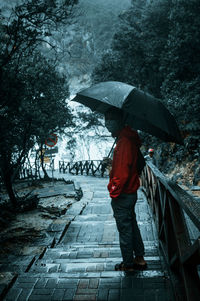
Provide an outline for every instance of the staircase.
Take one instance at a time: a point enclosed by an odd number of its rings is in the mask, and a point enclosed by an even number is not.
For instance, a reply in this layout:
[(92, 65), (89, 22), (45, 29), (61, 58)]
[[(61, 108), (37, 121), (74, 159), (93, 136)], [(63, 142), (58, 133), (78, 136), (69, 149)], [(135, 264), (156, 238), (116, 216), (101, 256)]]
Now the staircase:
[[(139, 189), (136, 207), (137, 219), (141, 232), (145, 247), (145, 258), (148, 264), (148, 268), (144, 271), (124, 272), (114, 270), (115, 264), (122, 261), (119, 247), (118, 234), (110, 205), (110, 201), (106, 187), (107, 183), (107, 179), (82, 176), (75, 177), (79, 182), (84, 194), (90, 196), (86, 205), (82, 211), (73, 219), (68, 227), (63, 234), (59, 242), (52, 248), (47, 248), (46, 252), (38, 257), (27, 273), (22, 273), (17, 279), (15, 283), (5, 298), (6, 301), (33, 300), (100, 300), (104, 301), (108, 300), (161, 301), (173, 301), (174, 299), (171, 287), (169, 274), (162, 259), (158, 246), (157, 236), (151, 212), (143, 192)], [(77, 206), (73, 206), (67, 211), (67, 215), (74, 215)]]

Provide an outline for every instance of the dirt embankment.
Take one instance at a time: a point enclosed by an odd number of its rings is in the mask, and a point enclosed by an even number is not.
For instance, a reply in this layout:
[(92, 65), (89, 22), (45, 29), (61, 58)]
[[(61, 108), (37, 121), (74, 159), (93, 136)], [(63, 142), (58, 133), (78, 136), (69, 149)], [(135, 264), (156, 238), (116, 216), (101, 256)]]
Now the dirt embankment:
[(193, 194), (199, 197), (200, 197), (200, 167), (198, 164), (197, 160), (195, 160), (191, 162), (184, 161), (177, 164), (170, 171), (164, 174), (174, 181), (178, 183), (177, 184), (181, 185), (183, 189), (187, 190), (191, 190)]
[(81, 191), (77, 189), (72, 181), (59, 180), (53, 181), (55, 182), (40, 180), (42, 181), (29, 185), (23, 181), (15, 185), (15, 191), (18, 198), (18, 205), (15, 209), (10, 204), (8, 196), (4, 188), (1, 193), (0, 198), (0, 250), (0, 264), (1, 262), (1, 257), (13, 252), (27, 245), (33, 244), (36, 239), (41, 239), (48, 236), (46, 233), (47, 229), (59, 218), (65, 215), (65, 214), (72, 204), (80, 200), (82, 196)]

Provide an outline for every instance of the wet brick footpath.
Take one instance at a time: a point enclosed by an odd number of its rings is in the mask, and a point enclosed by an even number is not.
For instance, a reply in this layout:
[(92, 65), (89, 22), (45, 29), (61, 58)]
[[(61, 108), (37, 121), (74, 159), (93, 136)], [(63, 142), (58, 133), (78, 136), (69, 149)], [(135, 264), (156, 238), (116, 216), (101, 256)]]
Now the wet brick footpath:
[(75, 179), (79, 182), (84, 194), (82, 200), (74, 204), (67, 212), (68, 217), (74, 216), (65, 228), (59, 240), (56, 241), (54, 245), (49, 246), (43, 253), (39, 255), (29, 268), (27, 272), (20, 272), (14, 283), (3, 300), (7, 301), (32, 300), (44, 301), (42, 300), (83, 300), (88, 301), (92, 300), (113, 301), (119, 300), (124, 301), (134, 300), (135, 301), (174, 301), (172, 293), (169, 276), (166, 270), (159, 252), (155, 229), (150, 209), (143, 193), (139, 190), (136, 212), (145, 246), (146, 253), (145, 258), (148, 264), (147, 270), (130, 272), (129, 273), (114, 271), (115, 264), (121, 262), (118, 234), (113, 216), (108, 193), (106, 187), (108, 179), (106, 179), (82, 176), (70, 177)]

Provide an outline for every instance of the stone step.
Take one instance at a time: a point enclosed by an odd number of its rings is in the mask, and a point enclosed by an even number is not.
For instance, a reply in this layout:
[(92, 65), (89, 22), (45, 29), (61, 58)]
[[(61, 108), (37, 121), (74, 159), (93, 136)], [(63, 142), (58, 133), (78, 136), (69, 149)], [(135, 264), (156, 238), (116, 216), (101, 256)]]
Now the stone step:
[[(111, 199), (108, 193), (103, 194), (103, 191), (100, 196), (96, 196), (98, 195), (94, 193), (94, 199), (97, 200), (105, 199), (111, 201)], [(140, 199), (141, 200), (146, 202), (146, 198), (142, 192), (140, 193), (138, 193), (137, 199), (137, 203)]]
[[(78, 256), (77, 255), (76, 259), (71, 258), (66, 254), (62, 254), (60, 258), (56, 259), (50, 258), (47, 257), (37, 262), (49, 263), (53, 263), (60, 264), (64, 263), (65, 264), (69, 264), (74, 263), (72, 264), (85, 263), (101, 263), (116, 262), (121, 262), (121, 258), (120, 253), (118, 257), (115, 256), (105, 257), (106, 254), (102, 253), (102, 257), (98, 257), (90, 258), (86, 254), (80, 257)], [(148, 261), (149, 265), (157, 264), (159, 263), (160, 265), (160, 257), (158, 256), (145, 256), (145, 260)]]
[(97, 221), (95, 222), (104, 221), (111, 221), (115, 223), (115, 221), (113, 217), (113, 214), (89, 214), (85, 215), (87, 214), (81, 214), (83, 215), (76, 216), (75, 220), (73, 221), (80, 221), (81, 223), (86, 222), (93, 222)]
[(135, 271), (131, 272), (115, 271), (92, 272), (84, 272), (70, 273), (58, 272), (60, 273), (55, 272), (51, 272), (47, 274), (45, 273), (32, 273), (31, 271), (27, 273), (21, 273), (18, 279), (21, 283), (20, 278), (25, 277), (23, 281), (27, 283), (32, 282), (33, 282), (34, 279), (39, 278), (46, 278), (50, 279), (54, 278), (59, 279), (59, 278), (66, 279), (90, 278), (113, 278), (113, 282), (117, 281), (118, 278), (123, 277), (122, 279), (126, 279), (125, 276), (130, 277), (134, 279), (140, 278), (141, 280), (142, 278), (147, 279), (154, 278), (154, 281), (158, 283), (170, 278), (167, 275), (167, 271), (165, 270), (160, 271), (150, 270), (146, 270), (144, 271)]
[[(101, 206), (101, 204), (97, 203), (99, 204), (91, 204), (84, 209), (81, 215), (85, 215), (94, 214), (103, 215), (107, 214), (108, 215), (112, 215), (113, 217), (113, 212), (111, 207), (110, 205), (106, 206)], [(145, 206), (137, 206), (135, 209), (135, 210), (137, 217), (138, 222), (141, 218), (142, 220), (146, 219), (150, 219), (152, 223), (152, 218), (150, 212), (147, 210), (143, 210), (143, 207)], [(113, 219), (114, 221), (114, 218)]]
[(82, 214), (82, 215), (95, 214), (112, 214), (112, 209), (110, 205), (108, 203), (108, 206), (102, 206), (102, 205), (98, 203), (98, 204), (93, 203), (93, 204), (91, 203), (90, 205), (85, 208)]
[(107, 189), (107, 186), (109, 182), (109, 181), (108, 177), (107, 179), (103, 179), (103, 180), (100, 178), (101, 179), (95, 178), (93, 179), (92, 179), (86, 182), (85, 183), (89, 185), (93, 185), (95, 191), (95, 189), (98, 189), (102, 187), (103, 189), (103, 187)]
[[(82, 259), (58, 259), (54, 260), (50, 259), (37, 261), (31, 268), (30, 271), (32, 273), (43, 273), (62, 272), (66, 273), (83, 272), (99, 272), (108, 271), (113, 272), (116, 264), (121, 262), (121, 258), (117, 257), (118, 258), (96, 258), (90, 259), (86, 258)], [(148, 264), (148, 268), (144, 271), (162, 271), (162, 266), (159, 257), (152, 257), (148, 256), (150, 257), (145, 257), (146, 260)]]
[[(69, 247), (55, 248), (51, 249), (51, 248), (47, 249), (46, 253), (45, 253), (43, 258), (47, 258), (58, 259), (63, 258), (67, 259), (68, 258), (73, 259), (80, 258), (78, 259), (85, 258), (90, 258), (90, 260), (93, 258), (103, 258), (107, 257), (110, 258), (119, 257), (121, 256), (121, 252), (119, 246), (113, 247), (103, 247), (99, 246), (91, 247), (90, 245), (87, 247), (77, 247), (73, 246)], [(158, 256), (159, 252), (157, 246), (147, 246), (145, 241), (144, 243), (145, 247), (145, 257), (148, 256)]]
[[(54, 253), (46, 254), (40, 261), (59, 263), (61, 263), (63, 259), (63, 264), (64, 263), (71, 262), (75, 263), (82, 262), (102, 262), (119, 261), (121, 260), (121, 253), (116, 251), (115, 253), (110, 253), (105, 251), (101, 252), (95, 251), (97, 252), (93, 252), (93, 254), (86, 252), (63, 252), (58, 254)], [(150, 254), (150, 253), (145, 255), (145, 259), (150, 262), (151, 261), (159, 261), (160, 257), (156, 254)]]
[[(116, 224), (115, 220), (113, 216), (113, 213), (107, 214), (100, 214), (90, 213), (84, 214), (84, 210), (82, 214), (83, 215), (79, 215), (73, 220), (76, 222), (82, 222), (80, 223), (87, 222), (95, 222), (108, 221), (109, 223), (112, 222), (114, 226)], [(138, 223), (140, 223), (142, 221), (152, 223), (152, 219), (151, 218), (148, 214), (144, 213), (143, 213), (141, 217), (141, 218), (138, 219)], [(91, 211), (93, 211), (92, 209)]]
[[(86, 271), (91, 271), (95, 272), (98, 271), (109, 270), (113, 271), (115, 263), (121, 262), (121, 255), (119, 247), (105, 248), (97, 248), (93, 249), (89, 248), (72, 248), (65, 251), (63, 248), (49, 249), (46, 252), (43, 258), (39, 260), (31, 267), (31, 271), (38, 272), (59, 272), (61, 271), (68, 272), (79, 271), (77, 272)], [(158, 270), (162, 269), (158, 251), (155, 245), (154, 247), (146, 248), (145, 258), (148, 263), (148, 269), (153, 270), (153, 269)]]
[[(89, 187), (88, 186), (92, 185), (93, 186), (98, 187), (98, 191), (100, 192), (104, 192), (108, 193), (107, 186), (108, 182), (109, 181), (105, 182), (102, 183), (98, 181), (97, 183), (90, 183), (92, 184), (84, 183), (80, 183), (79, 181), (80, 186), (84, 189)], [(95, 187), (94, 190), (95, 192)]]
[[(21, 288), (23, 283), (27, 288), (32, 286), (39, 289), (44, 287), (49, 288), (56, 285), (56, 288), (72, 288), (76, 287), (82, 282), (83, 287), (83, 281), (79, 281), (78, 277), (83, 278), (91, 278), (92, 281), (100, 276), (96, 275), (100, 273), (95, 273), (89, 272), (91, 273), (82, 273), (76, 274), (72, 276), (65, 273), (58, 273), (60, 274), (52, 273), (47, 274), (49, 275), (41, 274), (35, 274), (31, 273), (25, 274), (21, 274), (16, 281), (15, 288), (20, 286)], [(160, 272), (152, 273), (148, 271), (138, 272), (132, 272), (128, 273), (128, 277), (122, 277), (126, 273), (122, 272), (115, 271), (113, 272), (102, 272), (102, 278), (98, 279), (100, 283), (98, 284), (104, 284), (104, 287), (114, 288), (115, 287), (126, 288), (141, 287), (141, 289), (149, 284), (154, 288), (159, 285), (164, 284), (168, 278), (164, 273), (158, 273)], [(154, 284), (150, 281), (153, 277)], [(145, 283), (141, 278), (145, 277)], [(86, 283), (88, 280), (85, 283), (85, 289), (86, 287)]]
[(165, 301), (174, 300), (170, 293), (170, 288), (169, 279), (167, 279), (163, 273), (143, 273), (142, 278), (140, 273), (132, 274), (134, 273), (129, 273), (128, 277), (124, 277), (122, 272), (101, 272), (102, 278), (98, 279), (99, 273), (78, 273), (71, 277), (65, 273), (55, 274), (56, 273), (44, 274), (29, 274), (21, 275), (17, 280), (13, 288), (6, 297), (5, 301), (38, 300), (56, 301), (61, 300), (69, 301), (76, 300), (83, 300), (87, 301), (92, 300), (103, 301), (110, 300), (130, 301), (134, 300), (155, 301)]
[[(53, 273), (51, 272), (60, 273), (69, 273), (94, 272), (98, 272), (100, 273), (104, 271), (108, 272), (113, 272), (115, 268), (114, 269), (115, 265), (116, 264), (121, 262), (121, 258), (111, 258), (113, 259), (109, 259), (102, 261), (97, 260), (93, 262), (92, 261), (86, 262), (86, 258), (84, 261), (78, 260), (75, 263), (74, 260), (71, 262), (66, 262), (66, 260), (56, 260), (56, 263), (49, 263), (45, 261), (39, 261), (32, 266), (30, 270), (31, 273)], [(146, 272), (150, 273), (150, 270), (153, 274), (153, 272), (158, 273), (163, 272), (161, 264), (159, 260), (153, 260), (149, 261), (147, 256), (146, 261), (147, 259), (148, 266), (146, 270), (141, 272)]]
[[(98, 226), (107, 225), (112, 225), (114, 229), (115, 227), (114, 228), (115, 222), (115, 221), (112, 217), (112, 220), (91, 220), (87, 217), (89, 216), (83, 216), (83, 215), (78, 217), (80, 217), (80, 220), (74, 220), (71, 224), (69, 229), (75, 228), (79, 228), (85, 227), (83, 228), (91, 227), (91, 225), (94, 225), (94, 227)], [(106, 216), (111, 217), (111, 215), (109, 215), (109, 216), (105, 214), (104, 217)], [(99, 215), (100, 219), (103, 215)], [(87, 219), (85, 223), (84, 220), (84, 219)], [(91, 216), (94, 214), (89, 215)]]
[[(98, 223), (89, 223), (85, 225), (83, 224), (81, 228), (81, 229), (77, 227), (73, 227), (69, 228), (67, 233), (64, 236), (60, 244), (63, 246), (63, 245), (70, 244), (83, 243), (81, 244), (94, 243), (102, 243), (106, 244), (114, 243), (118, 243), (119, 237), (118, 233), (116, 229), (112, 227), (114, 225), (111, 223), (103, 226), (100, 222)], [(152, 226), (150, 223), (142, 222), (140, 223), (139, 223), (143, 240), (150, 241), (154, 244), (155, 238), (155, 234), (153, 231)]]
[[(90, 248), (98, 249), (101, 248), (111, 249), (112, 250), (119, 249), (119, 242), (99, 242), (101, 243), (93, 242), (89, 242), (79, 243), (77, 242), (70, 245), (64, 245), (58, 244), (56, 247), (47, 249), (48, 250), (56, 251), (59, 250), (73, 250), (77, 249), (80, 250), (84, 250)], [(145, 250), (152, 249), (158, 249), (158, 242), (154, 242), (147, 240), (143, 240), (144, 246), (145, 246)]]

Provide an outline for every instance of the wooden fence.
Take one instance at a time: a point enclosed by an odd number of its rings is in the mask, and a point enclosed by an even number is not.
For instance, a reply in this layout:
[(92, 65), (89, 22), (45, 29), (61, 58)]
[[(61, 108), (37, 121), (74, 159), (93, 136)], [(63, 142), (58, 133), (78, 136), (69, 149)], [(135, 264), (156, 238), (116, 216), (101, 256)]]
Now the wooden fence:
[[(143, 187), (145, 188), (146, 195), (153, 212), (158, 233), (159, 242), (166, 260), (173, 274), (181, 277), (183, 286), (185, 291), (185, 297), (181, 300), (193, 301), (200, 300), (200, 281), (198, 271), (200, 260), (200, 203), (193, 197), (175, 183), (168, 180), (153, 164), (148, 163), (143, 172), (141, 178)], [(194, 226), (198, 233), (196, 238), (190, 236), (186, 216)], [(177, 300), (180, 300), (179, 297), (177, 294)]]
[(59, 172), (67, 173), (68, 172), (72, 174), (79, 175), (84, 175), (101, 176), (101, 177), (109, 175), (104, 165), (101, 160), (84, 160), (86, 161), (69, 162), (59, 161)]

